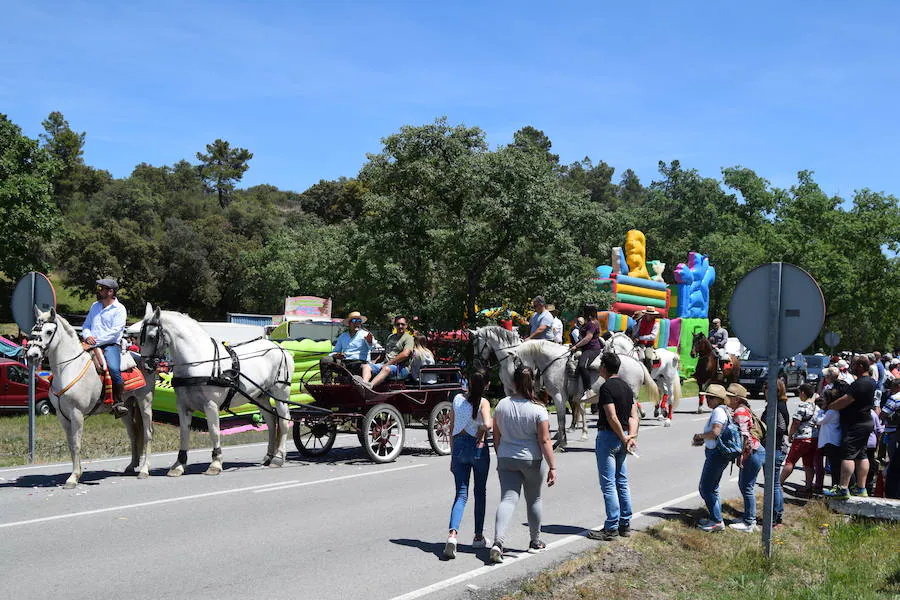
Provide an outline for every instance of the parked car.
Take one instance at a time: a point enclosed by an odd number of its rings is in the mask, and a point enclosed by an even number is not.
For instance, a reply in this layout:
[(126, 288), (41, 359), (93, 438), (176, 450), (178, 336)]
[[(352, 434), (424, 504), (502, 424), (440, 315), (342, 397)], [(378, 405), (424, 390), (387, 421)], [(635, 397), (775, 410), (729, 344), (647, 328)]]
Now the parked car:
[[(768, 359), (750, 351), (742, 360), (739, 377), (739, 383), (747, 389), (752, 396), (761, 395), (768, 376)], [(782, 360), (779, 368), (778, 377), (785, 382), (786, 389), (790, 392), (796, 392), (800, 385), (807, 381), (807, 365), (805, 357), (801, 353), (792, 357)]]
[(823, 370), (830, 365), (831, 356), (815, 355), (804, 355), (807, 365), (807, 382), (814, 386), (818, 386), (823, 377)]
[[(28, 385), (29, 369), (23, 364), (17, 361), (9, 359), (0, 359), (0, 411), (28, 411)], [(37, 414), (47, 415), (52, 411), (52, 406), (49, 400), (49, 383), (45, 378), (35, 375), (35, 397)]]

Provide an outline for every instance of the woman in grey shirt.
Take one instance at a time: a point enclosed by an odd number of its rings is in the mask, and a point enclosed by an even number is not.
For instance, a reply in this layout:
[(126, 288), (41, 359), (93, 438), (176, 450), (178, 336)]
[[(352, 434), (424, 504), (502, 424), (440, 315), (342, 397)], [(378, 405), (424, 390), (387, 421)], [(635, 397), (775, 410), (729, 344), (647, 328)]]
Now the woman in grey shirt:
[(533, 387), (533, 374), (530, 368), (519, 365), (514, 374), (515, 393), (500, 400), (494, 412), (493, 437), (498, 459), (497, 470), (501, 487), (501, 500), (497, 510), (495, 525), (495, 541), (490, 552), (490, 560), (496, 563), (503, 562), (504, 542), (509, 523), (523, 489), (526, 502), (531, 541), (528, 552), (535, 553), (546, 547), (540, 536), (542, 510), (541, 503), (541, 489), (545, 477), (548, 486), (554, 485), (556, 478), (556, 469), (549, 429), (549, 415), (546, 407), (537, 401)]

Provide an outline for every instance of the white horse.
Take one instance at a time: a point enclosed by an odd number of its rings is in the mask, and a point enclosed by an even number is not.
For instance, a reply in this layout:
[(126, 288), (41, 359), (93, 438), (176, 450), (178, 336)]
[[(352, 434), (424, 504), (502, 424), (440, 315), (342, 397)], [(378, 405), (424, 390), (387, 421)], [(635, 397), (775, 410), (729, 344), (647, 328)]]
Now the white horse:
[[(680, 357), (666, 348), (657, 348), (656, 353), (661, 365), (650, 370), (651, 376), (661, 391), (661, 399), (654, 409), (654, 416), (665, 420), (665, 426), (670, 426), (674, 411), (680, 402), (682, 396), (680, 372)], [(625, 354), (641, 361), (640, 350), (635, 345), (632, 339), (624, 333), (619, 332), (612, 335), (607, 342), (605, 350), (621, 355)]]
[(475, 356), (487, 361), (492, 351), (496, 356), (499, 364), (499, 374), (507, 395), (512, 394), (515, 390), (513, 378), (516, 365), (522, 364), (531, 368), (540, 378), (540, 382), (546, 389), (556, 407), (558, 423), (557, 436), (557, 448), (565, 448), (567, 444), (565, 423), (566, 405), (565, 371), (568, 349), (564, 346), (548, 340), (531, 340), (523, 342), (517, 333), (498, 326), (486, 326), (470, 332), (470, 338), (473, 344)]
[[(637, 403), (641, 387), (646, 387), (649, 395), (649, 400), (658, 406), (659, 400), (659, 389), (643, 362), (628, 355), (619, 355), (620, 362), (619, 377), (629, 385)], [(567, 389), (569, 398), (573, 405), (573, 430), (580, 421), (582, 429), (582, 439), (586, 439), (588, 433), (584, 405), (580, 400), (584, 390), (581, 378), (575, 375), (574, 355), (567, 370), (569, 376)], [(592, 390), (596, 394), (605, 381), (599, 374), (602, 353), (591, 364), (589, 370)], [(638, 401), (638, 410), (643, 418), (644, 413)]]
[[(103, 403), (103, 383), (94, 366), (89, 353), (84, 350), (74, 328), (52, 308), (47, 313), (35, 308), (36, 321), (26, 352), (27, 362), (38, 365), (46, 358), (49, 362), (54, 378), (48, 395), (66, 436), (72, 459), (73, 469), (65, 484), (65, 488), (70, 489), (76, 486), (82, 474), (80, 455), (85, 416), (111, 412), (110, 406)], [(127, 413), (122, 419), (131, 443), (132, 459), (125, 471), (128, 475), (137, 472), (138, 478), (149, 478), (152, 435), (152, 399), (156, 373), (138, 361), (146, 382), (145, 387), (125, 393)]]
[[(273, 342), (260, 339), (235, 346), (239, 368), (237, 373), (233, 372), (233, 360), (226, 346), (210, 338), (195, 320), (181, 313), (154, 309), (148, 302), (141, 326), (141, 354), (146, 359), (160, 359), (167, 352), (175, 363), (173, 380), (180, 428), (180, 448), (176, 461), (166, 475), (173, 477), (182, 476), (187, 461), (191, 416), (195, 410), (201, 410), (206, 414), (209, 432), (213, 446), (211, 462), (205, 474), (218, 475), (222, 470), (219, 425), (219, 413), (229, 396), (237, 398), (242, 404), (248, 398), (258, 406), (268, 427), (268, 445), (263, 466), (282, 466), (286, 455), (285, 443), (290, 425), (290, 415), (285, 402), (289, 396), (294, 363), (288, 352)], [(269, 399), (275, 400), (273, 410)]]

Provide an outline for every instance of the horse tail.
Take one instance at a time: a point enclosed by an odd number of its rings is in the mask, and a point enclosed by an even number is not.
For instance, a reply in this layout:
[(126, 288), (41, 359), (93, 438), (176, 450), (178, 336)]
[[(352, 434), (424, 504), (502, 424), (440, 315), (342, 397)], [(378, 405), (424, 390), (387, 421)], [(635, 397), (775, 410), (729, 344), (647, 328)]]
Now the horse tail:
[(679, 361), (680, 361), (679, 357), (676, 355), (673, 362), (674, 368), (673, 397), (671, 400), (672, 411), (676, 410), (682, 395), (681, 380), (679, 367), (680, 367)]
[(649, 393), (649, 401), (655, 405), (659, 405), (660, 395), (659, 389), (643, 362), (639, 362), (643, 372), (643, 376), (642, 385), (646, 385)]

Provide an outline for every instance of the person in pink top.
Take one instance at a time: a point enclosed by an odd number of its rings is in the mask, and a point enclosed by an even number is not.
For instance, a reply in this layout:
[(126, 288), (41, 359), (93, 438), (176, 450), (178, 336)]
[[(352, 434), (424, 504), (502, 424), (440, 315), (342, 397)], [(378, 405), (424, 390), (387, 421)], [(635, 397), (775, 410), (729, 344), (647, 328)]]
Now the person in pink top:
[(729, 527), (738, 531), (749, 533), (756, 531), (756, 481), (764, 460), (765, 452), (761, 445), (760, 440), (754, 435), (753, 426), (753, 417), (748, 400), (749, 392), (739, 384), (730, 384), (727, 389), (727, 404), (733, 411), (733, 420), (740, 430), (744, 443), (744, 452), (738, 460), (740, 469), (739, 480), (739, 488), (743, 497), (744, 505), (744, 512), (741, 521), (730, 524)]

